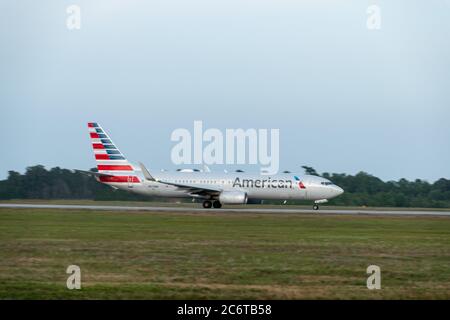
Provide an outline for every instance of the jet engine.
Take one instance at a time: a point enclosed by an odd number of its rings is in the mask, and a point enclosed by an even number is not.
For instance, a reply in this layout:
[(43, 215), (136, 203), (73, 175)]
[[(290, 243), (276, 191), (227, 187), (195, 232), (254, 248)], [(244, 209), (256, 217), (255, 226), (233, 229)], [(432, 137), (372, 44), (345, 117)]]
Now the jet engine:
[(246, 192), (238, 191), (223, 191), (219, 196), (219, 201), (223, 204), (246, 204), (248, 200), (247, 194)]

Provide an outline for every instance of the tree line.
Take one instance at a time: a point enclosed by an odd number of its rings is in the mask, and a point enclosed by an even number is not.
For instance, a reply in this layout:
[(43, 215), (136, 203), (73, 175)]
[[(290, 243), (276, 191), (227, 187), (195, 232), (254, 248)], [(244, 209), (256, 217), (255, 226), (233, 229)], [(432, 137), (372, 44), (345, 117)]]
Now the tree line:
[[(9, 171), (7, 179), (0, 181), (0, 200), (17, 199), (81, 199), (104, 200), (148, 200), (148, 198), (131, 193), (119, 190), (114, 190), (108, 186), (98, 182), (92, 177), (82, 173), (58, 167), (52, 168), (48, 170), (42, 165), (27, 167), (25, 173), (21, 174), (15, 171)], [(97, 169), (91, 169), (91, 171), (97, 171)]]
[[(401, 179), (397, 181), (384, 181), (374, 176), (364, 172), (360, 172), (355, 175), (332, 173), (326, 173), (318, 174), (312, 167), (304, 167), (306, 173), (318, 175), (330, 180), (344, 189), (346, 193), (330, 201), (331, 205), (355, 206), (418, 207), (450, 208), (450, 180), (442, 178), (432, 183), (419, 179), (412, 181)], [(120, 190), (112, 190), (109, 186), (99, 183), (93, 178), (82, 173), (56, 167), (48, 170), (42, 165), (27, 167), (25, 174), (21, 174), (15, 171), (9, 171), (7, 179), (0, 181), (0, 200), (15, 199), (75, 199), (149, 201), (161, 199), (138, 195)], [(288, 202), (292, 203), (306, 203), (304, 202)]]

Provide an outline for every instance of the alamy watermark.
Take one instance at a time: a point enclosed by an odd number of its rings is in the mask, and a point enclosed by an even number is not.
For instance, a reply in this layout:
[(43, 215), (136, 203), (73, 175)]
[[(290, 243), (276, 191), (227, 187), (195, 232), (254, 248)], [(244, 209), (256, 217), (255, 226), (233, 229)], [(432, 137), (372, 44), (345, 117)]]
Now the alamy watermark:
[(66, 21), (66, 26), (68, 30), (77, 30), (81, 29), (81, 8), (77, 5), (71, 5), (66, 8), (66, 12), (68, 15)]
[(66, 285), (69, 290), (77, 289), (81, 289), (81, 270), (79, 266), (75, 265), (69, 265), (66, 270), (66, 273), (71, 275), (67, 278)]
[(367, 9), (366, 12), (368, 16), (367, 17), (366, 23), (367, 29), (372, 30), (380, 30), (381, 28), (381, 9), (379, 5), (373, 4), (374, 5), (370, 5)]
[(375, 265), (371, 265), (367, 267), (366, 273), (370, 275), (367, 279), (367, 287), (369, 290), (380, 289), (381, 289), (381, 270), (379, 266)]
[(205, 164), (209, 165), (216, 164), (247, 164), (260, 165), (262, 174), (272, 175), (277, 173), (279, 169), (279, 129), (226, 129), (224, 134), (218, 128), (211, 128), (203, 130), (203, 121), (194, 121), (193, 130), (193, 135), (188, 129), (182, 128), (175, 129), (171, 135), (171, 141), (178, 142), (172, 149), (171, 154), (171, 159), (173, 163), (177, 165), (184, 164)]

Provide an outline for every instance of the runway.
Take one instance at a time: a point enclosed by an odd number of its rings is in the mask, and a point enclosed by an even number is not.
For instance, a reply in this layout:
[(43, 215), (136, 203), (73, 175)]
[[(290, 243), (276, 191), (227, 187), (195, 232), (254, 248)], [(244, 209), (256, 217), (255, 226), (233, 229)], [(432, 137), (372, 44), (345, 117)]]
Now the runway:
[(316, 211), (309, 209), (270, 208), (241, 208), (206, 209), (199, 207), (183, 207), (139, 206), (121, 206), (91, 205), (63, 205), (41, 204), (0, 204), (0, 208), (48, 209), (86, 210), (122, 211), (132, 211), (137, 212), (141, 211), (154, 212), (187, 212), (210, 213), (214, 212), (219, 213), (238, 213), (242, 214), (249, 213), (264, 213), (295, 214), (303, 213), (326, 214), (349, 215), (397, 215), (404, 216), (408, 215), (421, 216), (450, 216), (450, 211), (412, 210), (382, 210), (360, 209), (320, 209)]

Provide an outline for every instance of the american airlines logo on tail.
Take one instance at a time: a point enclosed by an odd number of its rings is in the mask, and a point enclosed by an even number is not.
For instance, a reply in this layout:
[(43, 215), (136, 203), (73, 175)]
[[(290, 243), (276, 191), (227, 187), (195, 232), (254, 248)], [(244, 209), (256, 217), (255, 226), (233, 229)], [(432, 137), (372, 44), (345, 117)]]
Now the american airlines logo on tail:
[(125, 157), (114, 144), (105, 131), (95, 122), (88, 123), (88, 128), (97, 165), (98, 172), (106, 174), (101, 176), (99, 178), (100, 182), (123, 183), (138, 183), (140, 182), (139, 178), (135, 175), (133, 166), (127, 161)]

